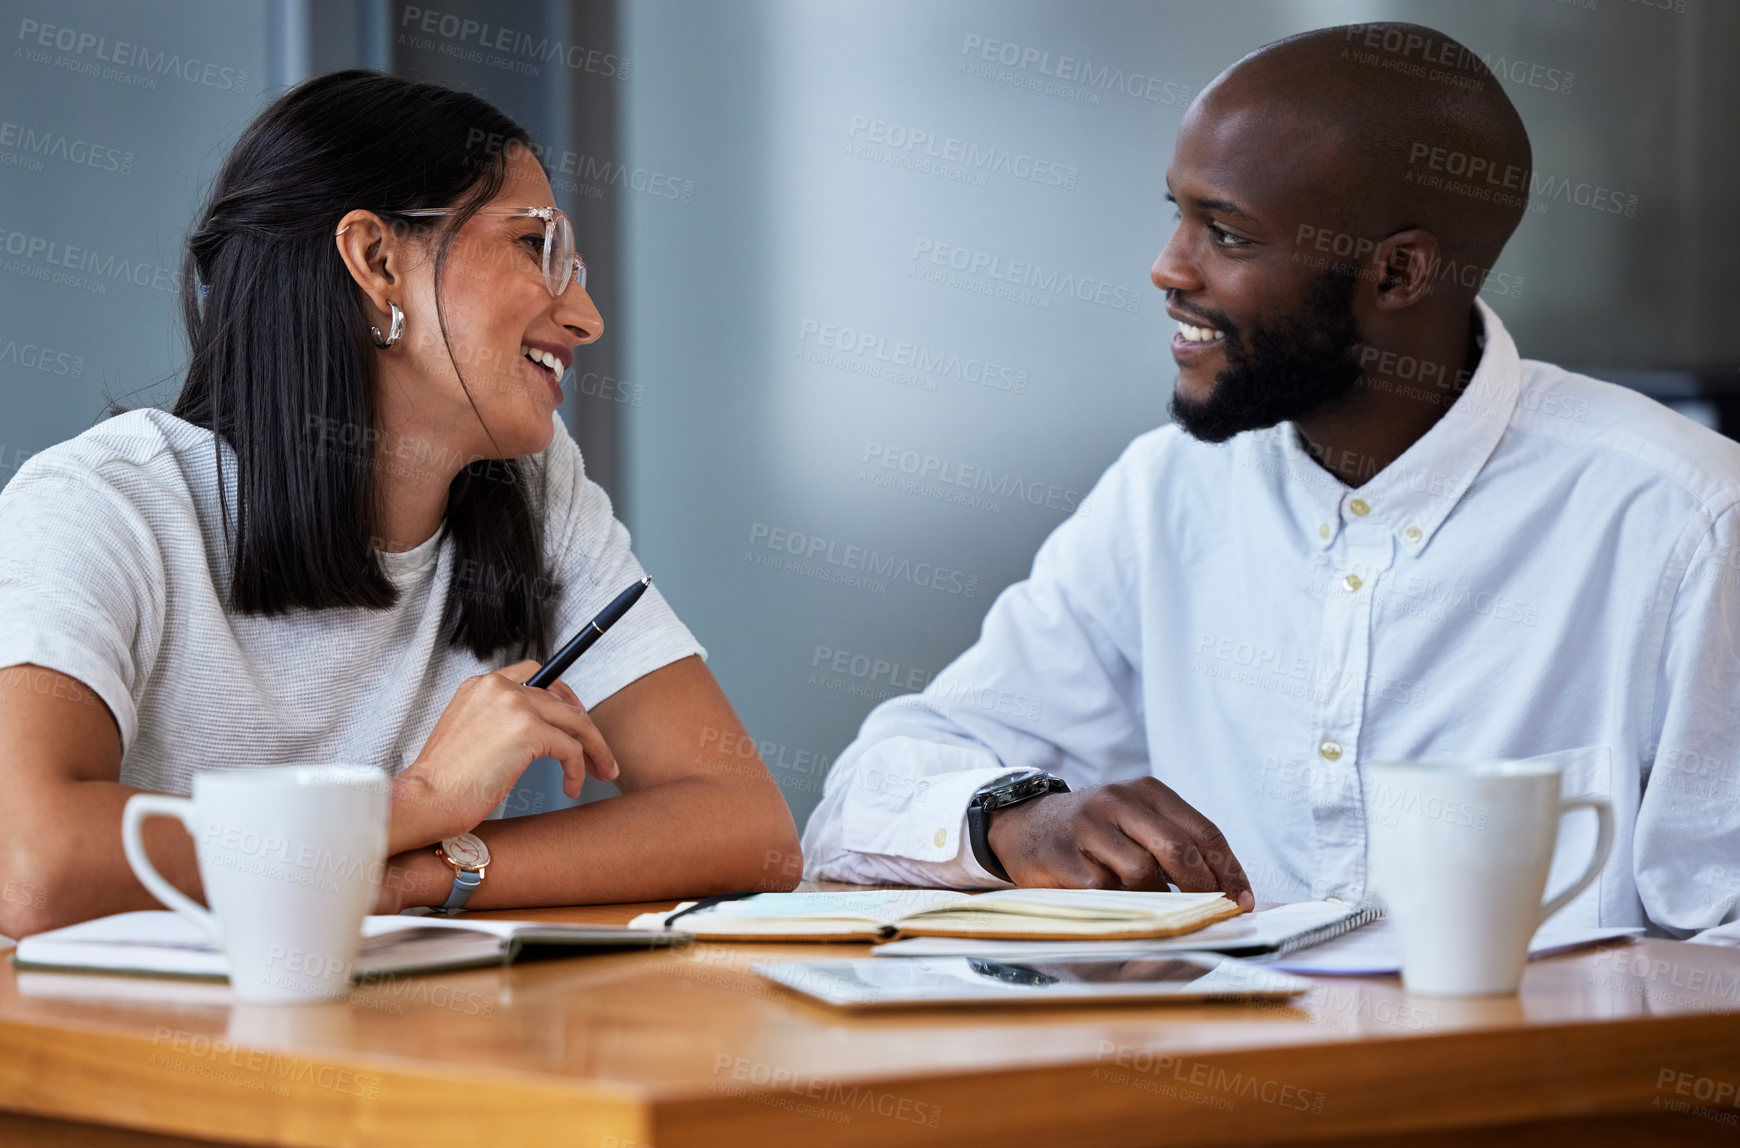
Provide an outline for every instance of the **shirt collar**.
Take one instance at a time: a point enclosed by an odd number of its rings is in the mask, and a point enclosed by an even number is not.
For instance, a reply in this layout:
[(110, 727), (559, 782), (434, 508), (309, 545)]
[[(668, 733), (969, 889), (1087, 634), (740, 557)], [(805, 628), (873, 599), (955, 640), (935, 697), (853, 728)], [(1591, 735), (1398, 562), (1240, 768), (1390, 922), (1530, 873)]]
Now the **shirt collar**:
[[(1323, 548), (1330, 546), (1346, 524), (1359, 521), (1382, 523), (1393, 535), (1401, 554), (1422, 552), (1486, 464), (1512, 418), (1520, 395), (1521, 369), (1516, 346), (1496, 314), (1478, 297), (1474, 305), (1483, 326), (1485, 342), (1480, 362), (1464, 390), (1439, 421), (1399, 457), (1356, 489), (1345, 486), (1307, 454), (1292, 423), (1283, 423), (1269, 432), (1280, 437), (1278, 448), (1287, 459), (1293, 505), (1303, 517), (1299, 526)], [(1420, 388), (1447, 395), (1452, 392), (1425, 382)]]

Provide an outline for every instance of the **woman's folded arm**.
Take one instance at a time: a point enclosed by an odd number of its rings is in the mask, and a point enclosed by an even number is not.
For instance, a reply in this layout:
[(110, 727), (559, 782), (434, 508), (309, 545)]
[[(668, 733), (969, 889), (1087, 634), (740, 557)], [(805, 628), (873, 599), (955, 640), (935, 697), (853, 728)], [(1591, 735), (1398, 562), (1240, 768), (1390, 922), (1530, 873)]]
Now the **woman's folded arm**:
[[(603, 700), (589, 712), (620, 766), (618, 797), (562, 810), (483, 822), (472, 831), (488, 844), (491, 859), (483, 883), (467, 902), (468, 910), (689, 898), (738, 889), (786, 890), (794, 887), (802, 873), (798, 837), (788, 806), (720, 687), (700, 657), (689, 656), (651, 672)], [(401, 906), (441, 904), (452, 889), (452, 872), (427, 848), (397, 854), (387, 876)]]

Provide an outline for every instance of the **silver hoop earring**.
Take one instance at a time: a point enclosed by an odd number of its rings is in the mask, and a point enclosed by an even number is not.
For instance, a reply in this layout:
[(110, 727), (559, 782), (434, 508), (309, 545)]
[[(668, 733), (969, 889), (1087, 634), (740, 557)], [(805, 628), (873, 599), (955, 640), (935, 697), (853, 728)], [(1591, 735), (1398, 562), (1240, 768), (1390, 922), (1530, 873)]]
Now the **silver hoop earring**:
[(396, 302), (390, 302), (391, 315), (390, 332), (384, 339), (380, 330), (376, 325), (370, 328), (373, 339), (377, 346), (384, 348), (392, 347), (402, 336), (404, 325), (404, 314)]

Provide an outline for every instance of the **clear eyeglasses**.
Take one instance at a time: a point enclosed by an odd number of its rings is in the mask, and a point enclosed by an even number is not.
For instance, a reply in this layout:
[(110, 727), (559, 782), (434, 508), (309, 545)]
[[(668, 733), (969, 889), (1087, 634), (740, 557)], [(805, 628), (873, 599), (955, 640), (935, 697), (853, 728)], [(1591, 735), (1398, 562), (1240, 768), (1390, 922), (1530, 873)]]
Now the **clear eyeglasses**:
[[(475, 215), (537, 218), (545, 223), (545, 231), (542, 252), (542, 270), (545, 283), (552, 296), (560, 297), (572, 282), (585, 291), (587, 279), (586, 266), (577, 253), (572, 223), (561, 209), (551, 206), (477, 211)], [(437, 217), (453, 214), (457, 208), (426, 208), (397, 210), (378, 209), (380, 214), (407, 217)]]

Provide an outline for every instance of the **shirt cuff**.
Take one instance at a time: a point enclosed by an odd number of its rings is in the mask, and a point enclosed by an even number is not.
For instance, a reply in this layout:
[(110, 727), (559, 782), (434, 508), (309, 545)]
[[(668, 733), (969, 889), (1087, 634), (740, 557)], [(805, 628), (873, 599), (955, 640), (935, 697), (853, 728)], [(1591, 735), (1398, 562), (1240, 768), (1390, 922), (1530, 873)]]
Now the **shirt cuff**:
[(844, 804), (842, 846), (854, 852), (891, 856), (929, 863), (960, 862), (964, 869), (989, 881), (996, 880), (977, 863), (965, 841), (965, 812), (972, 795), (983, 785), (1009, 772), (986, 751), (901, 737), (875, 745), (857, 763)]

